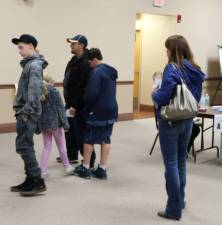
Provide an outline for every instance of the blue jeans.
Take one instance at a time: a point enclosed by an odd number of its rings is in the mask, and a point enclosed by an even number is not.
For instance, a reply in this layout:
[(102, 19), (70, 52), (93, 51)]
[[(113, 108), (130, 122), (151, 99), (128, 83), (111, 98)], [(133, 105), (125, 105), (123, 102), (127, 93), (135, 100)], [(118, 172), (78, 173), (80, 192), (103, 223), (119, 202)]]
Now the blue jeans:
[(173, 122), (170, 125), (167, 121), (159, 120), (159, 132), (160, 144), (164, 163), (165, 167), (166, 191), (167, 191), (168, 199), (165, 213), (170, 216), (176, 218), (180, 218), (182, 214), (182, 210), (184, 207), (185, 190), (186, 182), (186, 161), (188, 144), (190, 139), (193, 123), (192, 119), (188, 120), (185, 120)]

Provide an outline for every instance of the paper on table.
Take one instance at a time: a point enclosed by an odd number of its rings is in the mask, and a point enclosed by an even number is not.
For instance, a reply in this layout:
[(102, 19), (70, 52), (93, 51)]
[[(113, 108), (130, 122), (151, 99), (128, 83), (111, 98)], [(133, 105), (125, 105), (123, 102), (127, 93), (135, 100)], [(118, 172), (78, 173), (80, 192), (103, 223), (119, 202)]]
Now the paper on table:
[(217, 132), (222, 133), (222, 115), (215, 115), (214, 124), (214, 131)]
[(214, 106), (212, 107), (214, 111), (218, 112), (222, 112), (222, 106)]

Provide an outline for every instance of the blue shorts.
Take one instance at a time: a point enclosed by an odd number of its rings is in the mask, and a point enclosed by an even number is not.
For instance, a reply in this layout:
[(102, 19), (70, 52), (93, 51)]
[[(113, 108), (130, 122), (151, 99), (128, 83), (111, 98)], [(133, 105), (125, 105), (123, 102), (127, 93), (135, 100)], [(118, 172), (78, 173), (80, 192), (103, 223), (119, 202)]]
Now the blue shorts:
[(84, 143), (87, 144), (110, 144), (111, 142), (111, 137), (113, 129), (113, 124), (104, 126), (94, 126), (87, 124), (86, 125), (85, 134)]

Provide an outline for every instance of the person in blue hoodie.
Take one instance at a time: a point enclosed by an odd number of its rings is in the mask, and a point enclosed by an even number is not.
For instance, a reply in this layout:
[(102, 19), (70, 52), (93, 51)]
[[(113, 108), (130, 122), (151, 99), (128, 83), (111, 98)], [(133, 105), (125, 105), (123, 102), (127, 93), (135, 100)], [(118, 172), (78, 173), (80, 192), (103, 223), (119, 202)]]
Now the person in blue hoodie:
[[(176, 121), (177, 122), (169, 122), (162, 119), (160, 115), (161, 107), (168, 105), (176, 90), (176, 85), (181, 84), (180, 75), (182, 75), (189, 89), (197, 101), (198, 102), (200, 101), (202, 89), (202, 84), (205, 78), (205, 74), (201, 71), (200, 67), (196, 64), (193, 58), (193, 55), (188, 43), (184, 37), (179, 35), (170, 36), (166, 41), (165, 44), (169, 61), (165, 68), (161, 88), (153, 91), (152, 96), (154, 102), (158, 105), (157, 110), (160, 143), (165, 169), (166, 189), (168, 197), (166, 208), (163, 212), (158, 212), (158, 215), (163, 218), (177, 220), (181, 219), (182, 211), (185, 207), (185, 196), (186, 174), (186, 161), (188, 145), (190, 139), (193, 123), (192, 119)], [(177, 64), (177, 67), (176, 67), (172, 64)]]
[[(90, 65), (93, 69), (87, 86), (85, 92), (85, 103), (86, 121), (87, 125), (85, 134), (84, 145), (84, 157), (83, 164), (77, 167), (74, 172), (75, 175), (80, 177), (89, 179), (93, 176), (99, 179), (107, 180), (107, 175), (106, 168), (111, 146), (111, 137), (113, 129), (113, 126), (116, 121), (118, 117), (118, 106), (116, 98), (116, 81), (118, 77), (117, 70), (110, 66), (101, 62), (103, 58), (100, 50), (96, 48), (91, 48), (88, 53), (88, 57)], [(101, 156), (100, 163), (97, 169), (93, 171), (89, 169), (90, 160), (95, 144), (101, 145)]]

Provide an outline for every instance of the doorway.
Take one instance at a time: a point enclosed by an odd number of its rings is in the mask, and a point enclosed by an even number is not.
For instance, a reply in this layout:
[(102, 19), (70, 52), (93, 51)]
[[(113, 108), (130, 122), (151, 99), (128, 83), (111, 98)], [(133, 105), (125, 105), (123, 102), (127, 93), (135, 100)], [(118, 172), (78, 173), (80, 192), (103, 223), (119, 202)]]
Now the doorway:
[(166, 50), (164, 45), (167, 38), (172, 35), (176, 34), (176, 28), (177, 20), (176, 16), (168, 15), (142, 14), (137, 14), (136, 18), (135, 37), (135, 42), (134, 49), (135, 47), (134, 74), (134, 92), (133, 105), (134, 113), (139, 114), (143, 117), (145, 115), (149, 116), (152, 111), (153, 113), (153, 105), (151, 97), (153, 82), (153, 74), (158, 71), (162, 71), (167, 63), (167, 59)]

